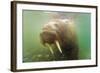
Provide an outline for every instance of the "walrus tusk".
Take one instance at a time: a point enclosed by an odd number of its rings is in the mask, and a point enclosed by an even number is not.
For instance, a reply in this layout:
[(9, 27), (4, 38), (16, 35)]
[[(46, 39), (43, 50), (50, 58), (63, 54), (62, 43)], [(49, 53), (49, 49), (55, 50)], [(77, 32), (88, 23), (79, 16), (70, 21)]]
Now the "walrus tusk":
[(49, 48), (50, 52), (54, 55), (54, 53), (51, 46), (47, 43), (45, 45)]
[(60, 52), (61, 54), (62, 52), (59, 42), (56, 40), (55, 42), (57, 47)]

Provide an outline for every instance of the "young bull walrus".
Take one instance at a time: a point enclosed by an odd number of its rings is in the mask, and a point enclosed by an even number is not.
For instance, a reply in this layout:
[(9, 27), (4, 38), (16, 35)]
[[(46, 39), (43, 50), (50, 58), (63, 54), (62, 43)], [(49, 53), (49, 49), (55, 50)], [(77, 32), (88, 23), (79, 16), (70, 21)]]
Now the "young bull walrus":
[(42, 32), (40, 33), (40, 37), (43, 45), (48, 47), (53, 55), (54, 54), (56, 53), (54, 50), (54, 46), (51, 45), (55, 45), (56, 47), (56, 49), (57, 47), (60, 53), (62, 55), (58, 57), (64, 56), (62, 57), (64, 57), (63, 60), (77, 60), (78, 58), (78, 52), (79, 48), (78, 47), (76, 34), (74, 25), (73, 25), (72, 21), (71, 21), (67, 19), (57, 19), (53, 20), (44, 25), (43, 29), (42, 27)]

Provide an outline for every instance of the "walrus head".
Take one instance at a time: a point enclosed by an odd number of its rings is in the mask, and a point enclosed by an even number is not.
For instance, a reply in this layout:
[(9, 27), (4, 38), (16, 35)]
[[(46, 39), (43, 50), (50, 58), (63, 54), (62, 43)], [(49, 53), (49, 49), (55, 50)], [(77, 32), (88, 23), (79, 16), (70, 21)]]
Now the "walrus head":
[[(50, 47), (49, 48), (52, 52), (53, 54), (53, 51), (51, 45), (54, 44), (55, 44), (61, 54), (62, 52), (60, 41), (61, 43), (60, 39), (61, 41), (61, 35), (60, 35), (62, 32), (64, 28), (63, 29), (63, 25), (65, 27), (63, 22), (65, 21), (63, 20), (64, 21), (59, 20), (55, 20), (55, 21), (48, 22), (47, 25), (46, 23), (42, 29), (42, 32), (40, 33), (40, 37), (43, 45), (46, 46)], [(63, 33), (62, 37), (64, 35)]]

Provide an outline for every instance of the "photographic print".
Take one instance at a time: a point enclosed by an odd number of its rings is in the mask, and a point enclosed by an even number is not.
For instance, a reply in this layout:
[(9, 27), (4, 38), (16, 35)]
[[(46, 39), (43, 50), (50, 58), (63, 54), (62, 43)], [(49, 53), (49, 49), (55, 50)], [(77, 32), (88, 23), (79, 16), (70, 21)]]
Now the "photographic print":
[[(23, 44), (23, 62), (27, 62), (42, 61), (48, 61), (65, 60), (74, 60), (87, 59), (91, 59), (91, 49), (90, 45), (91, 41), (91, 33), (90, 26), (91, 28), (90, 22), (91, 14), (89, 13), (81, 13), (61, 12), (43, 11), (39, 11), (23, 10), (23, 22), (22, 20), (23, 26), (23, 30), (22, 34), (23, 40), (22, 38)], [(85, 28), (85, 32), (84, 30)], [(73, 18), (70, 18), (71, 17)]]
[(12, 9), (12, 14), (11, 20), (12, 18), (11, 30), (12, 34), (11, 39), (12, 39), (11, 48), (11, 70), (14, 71), (20, 71), (39, 70), (54, 69), (65, 68), (69, 68), (86, 67), (90, 67), (97, 66), (97, 45), (96, 47), (97, 41), (97, 16), (97, 7), (95, 6), (71, 5), (65, 4), (43, 3), (35, 2), (26, 2), (16, 1), (12, 1), (11, 5)]

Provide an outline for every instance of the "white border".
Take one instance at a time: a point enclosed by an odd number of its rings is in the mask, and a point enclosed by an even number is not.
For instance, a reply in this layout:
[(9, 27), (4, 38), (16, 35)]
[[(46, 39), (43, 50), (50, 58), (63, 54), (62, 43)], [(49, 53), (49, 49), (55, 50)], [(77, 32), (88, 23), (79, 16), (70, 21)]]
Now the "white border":
[[(96, 35), (95, 37), (96, 31), (96, 24), (95, 26), (96, 20), (95, 21), (96, 17), (95, 19), (96, 15), (95, 17), (96, 13), (96, 12), (95, 8), (89, 8), (75, 7), (71, 7), (55, 6), (51, 6), (47, 5), (49, 6), (44, 5), (46, 6), (42, 5), (33, 5), (29, 4), (31, 5), (25, 4), (17, 4), (17, 69), (30, 69), (34, 68), (32, 69), (39, 68), (44, 68), (59, 67), (63, 67), (74, 66), (78, 66), (91, 65), (95, 65), (96, 61), (95, 63), (96, 59), (96, 44), (95, 46), (96, 40), (95, 42), (96, 38)], [(27, 63), (23, 63), (22, 60), (22, 9), (33, 10), (44, 10), (55, 11), (74, 12), (78, 12), (91, 13), (91, 33), (92, 31), (91, 36), (91, 60), (79, 60), (75, 61), (77, 60), (69, 61), (59, 61), (47, 62), (43, 62)]]

